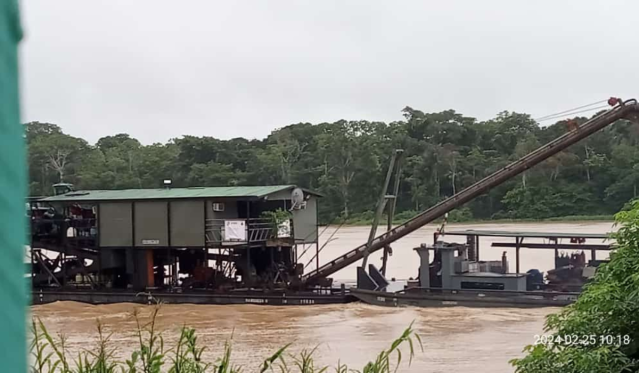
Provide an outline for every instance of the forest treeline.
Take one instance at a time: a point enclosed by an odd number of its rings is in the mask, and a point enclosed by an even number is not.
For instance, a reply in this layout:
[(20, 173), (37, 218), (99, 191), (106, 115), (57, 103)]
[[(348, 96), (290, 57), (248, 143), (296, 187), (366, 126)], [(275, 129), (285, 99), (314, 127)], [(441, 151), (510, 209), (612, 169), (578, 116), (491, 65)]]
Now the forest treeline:
[[(238, 138), (222, 140), (211, 137), (184, 136), (164, 143), (145, 145), (125, 134), (103, 137), (94, 144), (67, 134), (56, 124), (33, 122), (25, 124), (29, 153), (31, 195), (48, 195), (52, 193), (51, 185), (62, 181), (72, 183), (81, 189), (159, 188), (164, 179), (171, 178), (174, 187), (203, 186), (294, 184), (321, 192), (324, 196), (320, 203), (320, 217), (324, 223), (372, 215), (393, 150), (401, 148), (404, 152), (400, 192), (397, 209), (399, 216), (409, 216), (461, 190), (503, 166), (569, 130), (565, 120), (543, 127), (527, 114), (503, 112), (488, 121), (479, 121), (451, 110), (429, 114), (408, 107), (403, 110), (404, 120), (394, 122), (342, 121), (321, 124), (299, 123), (278, 129), (262, 140)], [(476, 219), (513, 218), (541, 219), (560, 216), (612, 214), (637, 195), (639, 176), (639, 126), (628, 121), (620, 121), (476, 199), (457, 212), (457, 216)], [(588, 119), (581, 117), (574, 119), (578, 124)]]

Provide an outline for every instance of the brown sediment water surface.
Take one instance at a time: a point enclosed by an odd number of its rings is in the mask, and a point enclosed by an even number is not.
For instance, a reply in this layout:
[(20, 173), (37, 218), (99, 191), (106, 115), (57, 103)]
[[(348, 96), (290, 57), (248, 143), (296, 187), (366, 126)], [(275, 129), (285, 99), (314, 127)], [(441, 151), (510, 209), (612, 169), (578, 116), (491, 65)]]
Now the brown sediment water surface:
[[(315, 357), (319, 363), (335, 366), (339, 360), (353, 368), (360, 369), (391, 343), (412, 321), (423, 342), (424, 352), (417, 352), (410, 368), (404, 362), (399, 372), (513, 372), (507, 361), (522, 355), (523, 347), (534, 342), (534, 335), (543, 333), (544, 316), (559, 310), (555, 308), (525, 309), (503, 308), (387, 308), (354, 303), (346, 305), (296, 306), (283, 307), (251, 305), (162, 305), (157, 325), (169, 347), (176, 341), (181, 325), (196, 327), (201, 345), (206, 346), (205, 357), (209, 359), (220, 356), (225, 341), (232, 337), (234, 361), (247, 367), (246, 372), (256, 371), (262, 360), (287, 343), (294, 342), (291, 353), (317, 346)], [(66, 334), (69, 352), (73, 355), (95, 343), (96, 320), (100, 319), (108, 331), (113, 333), (111, 339), (120, 359), (127, 358), (136, 347), (135, 326), (131, 313), (137, 307), (146, 315), (152, 307), (131, 304), (87, 305), (69, 301), (31, 307), (32, 314), (41, 318), (51, 332)], [(418, 257), (411, 249), (423, 242), (431, 243), (435, 226), (427, 226), (393, 245), (394, 253), (389, 262), (389, 277), (404, 279), (417, 275)], [(449, 230), (472, 229), (532, 231), (579, 233), (604, 233), (614, 230), (610, 222), (574, 223), (450, 225)], [(368, 227), (342, 227), (320, 255), (320, 264), (362, 243), (368, 237)], [(545, 272), (553, 266), (553, 250), (522, 250), (522, 271), (535, 267)], [(482, 259), (499, 260), (504, 249), (490, 248), (490, 242), (505, 241), (499, 237), (480, 241)], [(349, 267), (335, 274), (335, 279), (350, 280), (355, 278), (355, 267)], [(510, 267), (514, 269), (514, 254), (509, 251)], [(374, 253), (369, 262), (377, 263), (380, 255)], [(465, 238), (449, 236), (448, 241), (461, 241)], [(332, 226), (323, 234), (324, 239), (331, 234)], [(408, 349), (405, 345), (403, 358), (406, 362)]]

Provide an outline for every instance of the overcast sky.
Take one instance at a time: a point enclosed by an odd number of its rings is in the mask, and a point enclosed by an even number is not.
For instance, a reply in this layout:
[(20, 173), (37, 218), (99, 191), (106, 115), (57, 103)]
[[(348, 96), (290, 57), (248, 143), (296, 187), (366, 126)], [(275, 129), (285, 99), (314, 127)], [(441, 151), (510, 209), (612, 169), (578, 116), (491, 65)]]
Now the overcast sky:
[(450, 109), (485, 120), (504, 110), (526, 112), (538, 117), (610, 97), (635, 97), (639, 91), (639, 50), (637, 46), (639, 1), (425, 1), (268, 1), (50, 0), (22, 0), (24, 39), (22, 46), (23, 120), (57, 123), (66, 132), (94, 142), (102, 136), (125, 132), (145, 143), (160, 142), (187, 134), (200, 136), (262, 138), (276, 128), (294, 123), (361, 119), (390, 121), (402, 119), (400, 110), (407, 105), (428, 112)]

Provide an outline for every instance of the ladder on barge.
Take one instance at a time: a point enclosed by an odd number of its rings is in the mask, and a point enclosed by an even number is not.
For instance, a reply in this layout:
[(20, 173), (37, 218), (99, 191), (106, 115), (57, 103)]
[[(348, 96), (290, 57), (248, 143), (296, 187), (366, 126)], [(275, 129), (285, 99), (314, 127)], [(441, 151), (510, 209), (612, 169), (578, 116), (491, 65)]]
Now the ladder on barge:
[(612, 98), (607, 101), (613, 107), (552, 141), (504, 167), (456, 194), (442, 201), (429, 209), (422, 212), (410, 220), (378, 236), (371, 241), (363, 244), (303, 276), (301, 281), (307, 285), (313, 285), (318, 281), (364, 258), (368, 255), (385, 247), (473, 199), (554, 155), (620, 119), (639, 121), (639, 105), (635, 99), (623, 101), (617, 98)]

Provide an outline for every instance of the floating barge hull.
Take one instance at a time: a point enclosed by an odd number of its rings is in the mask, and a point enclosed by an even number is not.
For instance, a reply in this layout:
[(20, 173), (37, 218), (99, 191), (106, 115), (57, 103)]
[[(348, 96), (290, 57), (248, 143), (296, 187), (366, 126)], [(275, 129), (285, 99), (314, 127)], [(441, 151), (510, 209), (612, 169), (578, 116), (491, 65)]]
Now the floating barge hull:
[(369, 304), (390, 307), (404, 307), (408, 306), (421, 307), (477, 307), (484, 308), (491, 307), (524, 308), (553, 307), (562, 307), (573, 303), (578, 297), (578, 293), (519, 292), (497, 291), (470, 291), (456, 290), (436, 292), (392, 293), (358, 289), (351, 289), (351, 294), (358, 299)]
[(158, 302), (169, 304), (215, 304), (219, 305), (240, 304), (249, 304), (283, 306), (342, 304), (358, 300), (348, 293), (324, 295), (312, 293), (280, 294), (249, 293), (233, 294), (191, 293), (145, 292), (116, 292), (53, 290), (39, 290), (32, 292), (32, 305), (46, 304), (58, 301), (71, 301), (94, 304), (128, 303), (151, 304)]

